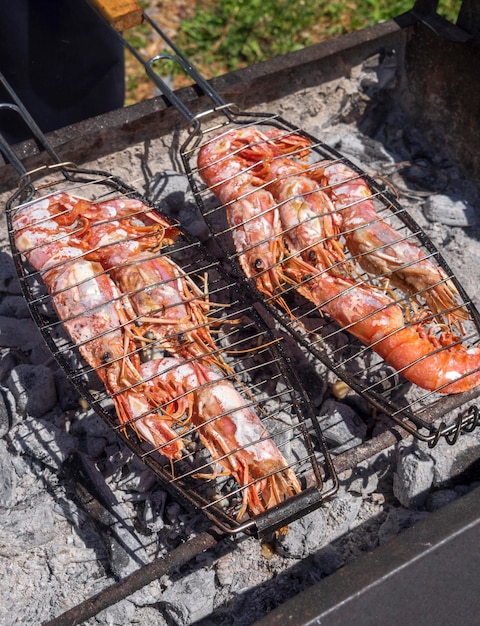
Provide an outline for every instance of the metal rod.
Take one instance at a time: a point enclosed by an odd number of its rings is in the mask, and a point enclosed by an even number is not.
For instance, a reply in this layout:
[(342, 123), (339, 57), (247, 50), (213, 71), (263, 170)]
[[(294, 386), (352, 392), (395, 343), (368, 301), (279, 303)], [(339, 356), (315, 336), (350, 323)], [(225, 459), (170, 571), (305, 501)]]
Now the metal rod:
[(34, 137), (49, 155), (56, 164), (61, 163), (61, 160), (53, 148), (43, 132), (28, 111), (18, 96), (8, 82), (4, 75), (0, 71), (0, 82), (3, 86), (15, 104), (15, 107), (4, 103), (3, 107), (14, 111), (18, 113), (28, 127)]
[(163, 557), (157, 559), (135, 571), (117, 583), (107, 588), (57, 617), (43, 624), (43, 626), (76, 626), (95, 616), (101, 611), (117, 603), (162, 576), (167, 574), (174, 569), (187, 563), (205, 551), (214, 548), (218, 543), (221, 537), (217, 539), (209, 532), (202, 532)]

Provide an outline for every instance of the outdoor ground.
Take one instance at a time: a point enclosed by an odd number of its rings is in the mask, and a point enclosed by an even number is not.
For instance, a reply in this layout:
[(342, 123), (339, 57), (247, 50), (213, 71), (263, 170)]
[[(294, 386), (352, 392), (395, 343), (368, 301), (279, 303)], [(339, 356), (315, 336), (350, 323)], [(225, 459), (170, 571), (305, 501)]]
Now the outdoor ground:
[[(175, 39), (181, 20), (191, 17), (194, 13), (197, 0), (147, 0), (141, 3), (150, 16), (170, 38)], [(126, 58), (126, 104), (131, 104), (153, 97), (154, 85), (147, 78), (137, 60), (127, 53)], [(145, 51), (149, 58), (160, 51), (160, 44), (158, 38), (150, 40), (146, 39), (142, 27), (124, 35), (132, 38), (134, 45), (139, 44)]]

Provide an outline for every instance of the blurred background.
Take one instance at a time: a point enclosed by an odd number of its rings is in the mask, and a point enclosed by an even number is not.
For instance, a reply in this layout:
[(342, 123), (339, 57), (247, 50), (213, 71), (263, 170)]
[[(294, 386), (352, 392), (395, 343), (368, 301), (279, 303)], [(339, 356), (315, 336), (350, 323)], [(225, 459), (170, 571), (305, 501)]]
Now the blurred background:
[[(140, 0), (140, 4), (195, 65), (207, 79), (346, 33), (354, 31), (397, 16), (412, 8), (415, 0), (297, 0), (293, 2), (289, 0)], [(143, 70), (136, 61), (127, 54), (126, 63), (126, 105), (153, 97), (153, 86), (144, 76)], [(150, 57), (159, 53), (159, 41), (150, 40), (147, 27), (139, 26), (125, 33), (131, 44), (139, 50), (145, 50)], [(451, 21), (455, 21), (462, 0), (439, 0), (437, 12)], [(187, 80), (178, 69), (173, 67), (164, 69), (172, 76), (174, 87), (178, 88), (186, 84)]]

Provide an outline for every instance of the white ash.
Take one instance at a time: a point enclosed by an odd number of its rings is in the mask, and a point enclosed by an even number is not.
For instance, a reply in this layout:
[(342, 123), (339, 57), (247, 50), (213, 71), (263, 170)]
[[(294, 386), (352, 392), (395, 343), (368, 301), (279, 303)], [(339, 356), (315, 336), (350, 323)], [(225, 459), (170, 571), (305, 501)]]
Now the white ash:
[(30, 415), (33, 417), (40, 417), (52, 409), (57, 403), (57, 395), (55, 387), (54, 375), (51, 369), (45, 366), (39, 365), (20, 364), (12, 369), (6, 383), (15, 398), (17, 411), (23, 415)]
[(322, 404), (320, 418), (322, 425), (322, 431), (327, 441), (333, 444), (331, 447), (335, 449), (336, 454), (339, 454), (358, 445), (365, 440), (366, 434), (366, 425), (352, 408), (345, 404), (332, 399), (328, 399)]
[(451, 226), (460, 227), (468, 227), (476, 225), (479, 219), (476, 208), (462, 199), (453, 198), (443, 194), (438, 194), (426, 200), (423, 210), (426, 218), (431, 221)]
[[(91, 411), (84, 408), (51, 356), (27, 312), (8, 250), (7, 235), (3, 232), (0, 259), (0, 432), (0, 575), (2, 582), (1, 624), (39, 624), (66, 611), (147, 562), (171, 551), (209, 525), (201, 515), (184, 509), (168, 495), (152, 474), (120, 444), (112, 431)], [(473, 487), (476, 477), (467, 470), (478, 465), (480, 438), (478, 431), (462, 435), (454, 447), (441, 440), (436, 448), (408, 439), (402, 445), (383, 451), (340, 475), (340, 491), (318, 509), (291, 524), (288, 533), (272, 542), (270, 559), (262, 555), (262, 543), (252, 538), (225, 539), (213, 553), (197, 557), (192, 563), (164, 577), (86, 622), (87, 626), (138, 624), (215, 626), (233, 624), (249, 625), (286, 599), (390, 538)], [(480, 263), (480, 229), (474, 209), (478, 204), (478, 191), (438, 153), (429, 153), (415, 129), (407, 126), (390, 98), (396, 86), (396, 56), (375, 57), (353, 69), (350, 77), (337, 79), (271, 103), (269, 107), (348, 155), (375, 176), (392, 176), (402, 201), (440, 249), (475, 301), (479, 303), (478, 282), (471, 270)], [(173, 138), (167, 137), (83, 165), (109, 170), (146, 192), (168, 213), (182, 222), (191, 233), (209, 242), (208, 233), (176, 160), (169, 150)], [(297, 349), (293, 354), (300, 374), (310, 392), (333, 453), (346, 449), (368, 438), (367, 426), (375, 434), (391, 422), (371, 418), (371, 409), (361, 398), (349, 396), (343, 401), (330, 397), (331, 374), (322, 379)]]
[(431, 456), (430, 456), (419, 447), (409, 443), (401, 443), (398, 448), (398, 453), (399, 457), (396, 470), (393, 481), (394, 494), (401, 504), (408, 508), (421, 508), (424, 504), (433, 481), (434, 469), (434, 462)]
[[(432, 497), (433, 489), (444, 489), (448, 491), (448, 487), (461, 481), (463, 472), (472, 472), (471, 480), (475, 480), (475, 470), (469, 470), (477, 465), (480, 454), (480, 440), (477, 433), (465, 433), (455, 444), (453, 448), (444, 440), (440, 441), (434, 448), (430, 448), (425, 443), (418, 441), (406, 441), (399, 444), (397, 451), (397, 463), (393, 479), (393, 487), (395, 496), (403, 506), (415, 509), (421, 509), (427, 506), (427, 500)], [(467, 476), (465, 481), (470, 482)]]
[[(377, 461), (375, 460), (375, 456), (368, 460), (359, 463), (353, 468), (342, 473), (342, 483), (347, 491), (353, 495), (366, 496), (377, 493), (382, 472), (385, 467), (385, 461), (382, 455), (377, 457)], [(378, 460), (379, 468), (375, 465)]]

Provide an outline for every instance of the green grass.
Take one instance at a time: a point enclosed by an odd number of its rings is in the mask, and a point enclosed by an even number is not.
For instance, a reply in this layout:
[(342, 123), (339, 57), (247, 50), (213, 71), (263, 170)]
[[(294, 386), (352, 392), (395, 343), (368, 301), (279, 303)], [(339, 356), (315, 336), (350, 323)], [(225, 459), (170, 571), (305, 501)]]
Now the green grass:
[[(175, 42), (205, 77), (209, 78), (278, 56), (333, 37), (364, 28), (400, 15), (412, 8), (415, 0), (294, 0), (197, 0), (192, 16), (182, 20)], [(129, 63), (127, 71), (127, 105), (147, 96), (144, 86), (147, 81), (141, 68), (134, 63)], [(176, 88), (190, 82), (178, 65), (164, 61), (158, 72), (162, 75), (173, 75)], [(462, 0), (438, 0), (438, 13), (454, 23)], [(148, 40), (148, 30), (143, 25), (127, 33), (127, 37), (137, 50), (146, 47)], [(142, 0), (142, 6), (148, 6), (148, 0)]]
[[(244, 67), (298, 49), (325, 39), (363, 28), (399, 15), (412, 8), (413, 0), (295, 0), (200, 0), (197, 5), (195, 16), (182, 22), (176, 43), (196, 65), (210, 76)], [(438, 12), (454, 22), (461, 0), (440, 0)]]

